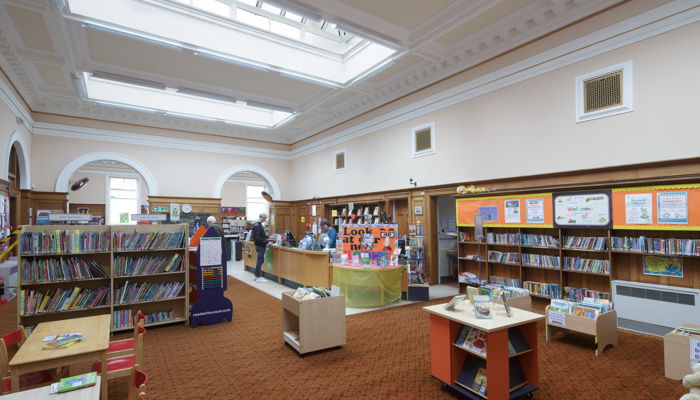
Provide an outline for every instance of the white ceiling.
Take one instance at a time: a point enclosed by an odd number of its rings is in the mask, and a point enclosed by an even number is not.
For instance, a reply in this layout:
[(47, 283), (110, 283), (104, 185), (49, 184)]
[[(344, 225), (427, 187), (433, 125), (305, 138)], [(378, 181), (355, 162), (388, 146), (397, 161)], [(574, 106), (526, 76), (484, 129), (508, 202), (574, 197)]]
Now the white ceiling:
[[(513, 49), (617, 4), (622, 0), (282, 0), (270, 0), (276, 6), (312, 10), (356, 35), (398, 46), (400, 55), (396, 64), (359, 85), (333, 89), (227, 63), (198, 57), (185, 47), (179, 52), (133, 40), (83, 28), (80, 22), (64, 16), (67, 11), (63, 0), (0, 0), (0, 66), (32, 111), (179, 130), (282, 144), (293, 144)], [(96, 71), (158, 82), (170, 87), (179, 87), (270, 104), (295, 110), (301, 116), (282, 127), (265, 130), (240, 127), (219, 122), (186, 121), (178, 117), (112, 108), (79, 98), (71, 77), (79, 71)]]

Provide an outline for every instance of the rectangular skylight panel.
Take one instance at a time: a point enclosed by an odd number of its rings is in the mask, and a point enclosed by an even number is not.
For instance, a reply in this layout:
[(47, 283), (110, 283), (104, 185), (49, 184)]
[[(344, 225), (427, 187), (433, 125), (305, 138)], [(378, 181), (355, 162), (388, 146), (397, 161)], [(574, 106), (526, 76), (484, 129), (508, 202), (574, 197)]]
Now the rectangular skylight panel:
[(230, 7), (229, 5), (217, 0), (192, 0), (192, 5), (198, 8), (226, 17), (230, 17)]
[(241, 9), (237, 9), (237, 17), (238, 21), (264, 30), (269, 30), (269, 18), (254, 14), (254, 13)]
[(272, 20), (271, 23), (271, 32), (287, 37), (297, 40), (301, 40), (301, 33), (300, 29), (287, 24)]
[(238, 3), (246, 4), (252, 6), (252, 7), (256, 7), (257, 3), (257, 0), (237, 0)]
[(301, 23), (300, 22), (302, 21), (303, 17), (287, 11), (284, 16), (285, 17), (293, 21)]
[(278, 14), (279, 15), (281, 11), (281, 9), (267, 4), (263, 3), (261, 7), (261, 9), (272, 13), (274, 14)]

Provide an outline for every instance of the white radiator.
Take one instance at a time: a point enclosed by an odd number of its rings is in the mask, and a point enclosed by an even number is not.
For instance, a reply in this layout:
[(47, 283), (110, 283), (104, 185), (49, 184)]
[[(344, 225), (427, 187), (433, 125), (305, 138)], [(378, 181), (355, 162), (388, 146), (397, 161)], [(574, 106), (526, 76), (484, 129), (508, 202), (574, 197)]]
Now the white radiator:
[(683, 323), (689, 323), (700, 324), (700, 290), (696, 289), (644, 283), (618, 280), (613, 280), (612, 285), (614, 306), (617, 311), (619, 328), (660, 336), (664, 335)]

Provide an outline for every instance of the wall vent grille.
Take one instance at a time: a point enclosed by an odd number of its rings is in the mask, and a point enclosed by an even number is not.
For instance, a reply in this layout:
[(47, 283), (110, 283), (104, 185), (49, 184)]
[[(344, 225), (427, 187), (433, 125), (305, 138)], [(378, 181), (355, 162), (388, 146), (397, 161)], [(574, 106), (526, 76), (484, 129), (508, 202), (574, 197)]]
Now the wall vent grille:
[(587, 113), (623, 105), (623, 81), (622, 70), (618, 72), (594, 79), (589, 80), (584, 82), (585, 104), (585, 112)]

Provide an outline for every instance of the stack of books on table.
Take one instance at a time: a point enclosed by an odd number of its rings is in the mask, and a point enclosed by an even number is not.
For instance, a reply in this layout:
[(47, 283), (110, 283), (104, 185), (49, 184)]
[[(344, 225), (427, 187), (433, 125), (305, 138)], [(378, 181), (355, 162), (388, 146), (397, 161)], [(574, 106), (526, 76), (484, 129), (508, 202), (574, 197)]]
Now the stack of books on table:
[[(42, 348), (47, 350), (60, 349), (65, 349), (75, 344), (85, 337), (78, 333), (72, 333), (74, 334), (61, 335), (57, 335), (58, 337), (54, 339), (44, 340), (44, 344)], [(51, 337), (46, 338), (52, 338)]]

